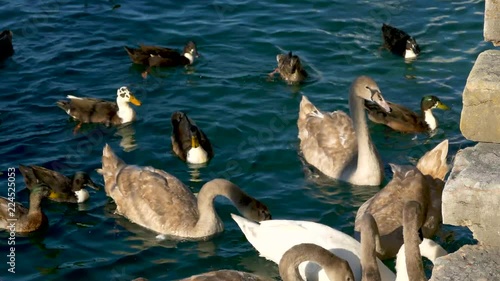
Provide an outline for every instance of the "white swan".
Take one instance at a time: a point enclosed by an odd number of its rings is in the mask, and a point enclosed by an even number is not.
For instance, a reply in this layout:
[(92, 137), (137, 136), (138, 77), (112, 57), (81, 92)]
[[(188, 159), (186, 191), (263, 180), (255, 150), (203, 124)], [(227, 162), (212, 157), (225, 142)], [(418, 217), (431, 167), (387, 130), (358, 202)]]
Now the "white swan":
[[(304, 243), (311, 243), (323, 247), (342, 259), (346, 260), (349, 264), (356, 280), (361, 280), (362, 271), (360, 262), (361, 244), (349, 235), (322, 224), (306, 221), (282, 220), (270, 220), (257, 223), (246, 219), (236, 215), (232, 214), (232, 217), (237, 223), (247, 239), (262, 256), (276, 263), (279, 263), (284, 253), (293, 246)], [(300, 275), (307, 280), (316, 280), (325, 281), (329, 280), (323, 269), (311, 262), (304, 262), (299, 267)], [(383, 281), (393, 281), (396, 277), (394, 273), (377, 258), (377, 261), (381, 276)]]
[(234, 184), (224, 179), (215, 179), (208, 182), (200, 189), (197, 198), (180, 180), (164, 171), (149, 167), (142, 167), (126, 164), (116, 156), (107, 143), (103, 150), (101, 174), (104, 178), (106, 194), (112, 198), (117, 206), (116, 211), (133, 222), (161, 234), (172, 236), (176, 238), (205, 240), (223, 231), (223, 225), (222, 221), (214, 210), (214, 200), (217, 195), (227, 196), (243, 215), (257, 221), (272, 218), (266, 206), (247, 194)]
[(351, 84), (349, 96), (350, 117), (342, 111), (328, 112), (320, 112), (304, 95), (300, 104), (299, 117), (297, 122), (301, 149), (306, 161), (327, 176), (357, 185), (380, 185), (383, 180), (383, 166), (377, 151), (370, 138), (364, 107), (364, 100), (375, 102), (388, 112), (391, 110), (374, 80), (366, 76), (360, 76)]

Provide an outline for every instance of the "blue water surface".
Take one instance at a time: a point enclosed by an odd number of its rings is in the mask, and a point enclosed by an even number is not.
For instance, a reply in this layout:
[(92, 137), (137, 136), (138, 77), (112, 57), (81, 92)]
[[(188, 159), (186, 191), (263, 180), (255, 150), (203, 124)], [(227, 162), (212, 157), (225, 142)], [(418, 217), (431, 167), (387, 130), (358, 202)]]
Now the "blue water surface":
[[(384, 161), (387, 181), (393, 176), (387, 163), (415, 164), (419, 157), (444, 139), (450, 139), (449, 162), (459, 149), (473, 145), (460, 134), (461, 95), (469, 72), (478, 54), (492, 45), (483, 41), (484, 1), (325, 1), (279, 1), (218, 0), (212, 1), (130, 1), (21, 0), (0, 2), (0, 29), (12, 29), (16, 54), (0, 66), (0, 171), (0, 196), (7, 193), (6, 169), (23, 164), (45, 165), (69, 174), (82, 170), (91, 174), (92, 179), (102, 185), (104, 179), (93, 170), (100, 167), (103, 146), (107, 142), (127, 163), (152, 166), (172, 173), (197, 192), (206, 181), (216, 177), (227, 178), (267, 205), (275, 218), (310, 220), (326, 224), (352, 235), (355, 214), (359, 206), (380, 188), (357, 187), (323, 178), (302, 162), (299, 154), (296, 123), (301, 95), (306, 95), (320, 108), (326, 110), (347, 110), (348, 85), (359, 75), (369, 75), (377, 81), (385, 98), (418, 110), (422, 95), (434, 94), (453, 109), (436, 112), (440, 128), (434, 136), (397, 133), (382, 126), (369, 123), (372, 137)], [(16, 238), (16, 274), (7, 273), (8, 232), (0, 232), (0, 280), (129, 280), (141, 276), (156, 280), (174, 280), (210, 270), (237, 269), (272, 277), (278, 277), (277, 265), (258, 256), (229, 215), (238, 211), (224, 198), (217, 199), (217, 210), (225, 224), (225, 232), (208, 242), (187, 242), (157, 241), (156, 235), (114, 214), (115, 205), (102, 191), (91, 191), (91, 199), (83, 204), (43, 203), (51, 226), (44, 232)], [(54, 104), (69, 94), (115, 100), (117, 87), (128, 85), (144, 104), (136, 109), (138, 120), (129, 126), (110, 128), (97, 125), (85, 125), (76, 136), (72, 132), (76, 123)], [(215, 147), (215, 158), (204, 168), (189, 167), (170, 152), (170, 115), (177, 110), (186, 111), (208, 135)], [(153, 44), (181, 49), (188, 40), (196, 41), (201, 56), (194, 65), (184, 68), (154, 70), (146, 80), (141, 77), (142, 68), (131, 63), (123, 47), (141, 44)], [(380, 25), (385, 22), (397, 26), (413, 35), (422, 48), (422, 55), (410, 64), (382, 49)], [(276, 67), (275, 55), (292, 50), (301, 57), (310, 76), (306, 84), (294, 87), (266, 75)], [(449, 252), (473, 241), (469, 232), (446, 225), (436, 238)], [(29, 194), (18, 171), (16, 201), (27, 204)]]

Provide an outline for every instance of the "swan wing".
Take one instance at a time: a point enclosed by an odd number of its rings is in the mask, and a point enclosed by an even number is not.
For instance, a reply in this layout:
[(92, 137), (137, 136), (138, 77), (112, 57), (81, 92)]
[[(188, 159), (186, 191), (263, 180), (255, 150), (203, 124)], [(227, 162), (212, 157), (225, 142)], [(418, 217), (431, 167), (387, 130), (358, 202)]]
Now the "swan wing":
[(354, 160), (356, 160), (357, 152), (357, 141), (351, 118), (345, 113), (341, 111), (336, 111), (331, 113), (322, 112), (318, 113), (313, 112), (308, 115), (304, 126), (300, 145), (305, 159), (308, 163), (314, 166), (323, 173), (333, 178), (340, 178), (346, 167)]
[(117, 212), (123, 215), (135, 223), (136, 223), (159, 233), (178, 236), (186, 229), (194, 225), (199, 216), (196, 199), (192, 193), (183, 183), (173, 176), (163, 171), (149, 167), (139, 167), (130, 165), (125, 167), (117, 174), (116, 185), (111, 191), (110, 196), (114, 199), (117, 206)]

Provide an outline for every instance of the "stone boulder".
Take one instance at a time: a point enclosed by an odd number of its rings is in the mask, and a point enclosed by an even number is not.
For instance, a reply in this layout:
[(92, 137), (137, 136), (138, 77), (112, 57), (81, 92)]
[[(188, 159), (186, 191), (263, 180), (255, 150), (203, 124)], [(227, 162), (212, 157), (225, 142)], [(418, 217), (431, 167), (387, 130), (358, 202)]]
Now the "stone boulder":
[(500, 267), (499, 263), (500, 259), (500, 248), (491, 246), (471, 245), (465, 245), (457, 251), (451, 254), (438, 258), (433, 269), (431, 281), (464, 281), (468, 280), (481, 281), (487, 281), (500, 280)]
[(478, 57), (468, 77), (463, 94), (463, 107), (461, 115), (460, 128), (463, 135), (469, 140), (481, 142), (491, 142), (500, 143), (500, 51), (494, 50), (488, 50), (481, 53)]
[(500, 144), (484, 143), (478, 143), (476, 146), (463, 149), (457, 152), (452, 170), (443, 190), (442, 201), (442, 205), (443, 223), (455, 225), (466, 226), (473, 232), (474, 238), (484, 244), (500, 246)]
[(486, 0), (485, 6), (484, 29), (484, 41), (490, 41), (496, 46), (500, 46), (500, 0)]

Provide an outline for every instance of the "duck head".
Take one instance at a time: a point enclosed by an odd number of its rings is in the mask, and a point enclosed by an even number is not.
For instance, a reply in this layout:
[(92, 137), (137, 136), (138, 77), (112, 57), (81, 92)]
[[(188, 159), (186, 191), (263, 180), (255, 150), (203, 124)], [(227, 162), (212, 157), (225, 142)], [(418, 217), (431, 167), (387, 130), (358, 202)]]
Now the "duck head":
[(191, 41), (189, 41), (185, 46), (183, 50), (183, 55), (187, 58), (189, 59), (191, 65), (194, 61), (194, 59), (199, 57), (199, 52), (198, 54), (195, 42)]
[(367, 76), (359, 76), (353, 83), (351, 87), (351, 91), (353, 91), (356, 95), (358, 97), (367, 101), (376, 103), (381, 107), (387, 112), (391, 112), (392, 110), (382, 95), (380, 90), (378, 86), (375, 81), (371, 78)]
[(294, 82), (299, 82), (303, 80), (307, 77), (307, 74), (302, 66), (300, 58), (296, 55), (293, 55), (291, 51), (287, 54), (277, 54), (276, 58), (278, 65), (277, 70), (283, 78), (289, 81)]
[(407, 59), (416, 58), (420, 53), (420, 49), (417, 43), (413, 37), (411, 37), (407, 39), (406, 44), (406, 48), (404, 57)]
[(448, 110), (450, 109), (448, 106), (441, 102), (441, 101), (438, 97), (434, 96), (424, 96), (421, 101), (421, 107), (422, 111), (425, 111), (431, 109), (437, 108), (443, 110)]
[(39, 182), (35, 185), (34, 185), (30, 193), (37, 197), (43, 198), (47, 198), (50, 196), (51, 192), (51, 191), (50, 187), (45, 184), (41, 182)]
[(84, 186), (87, 186), (96, 190), (99, 190), (100, 188), (98, 185), (93, 182), (88, 174), (84, 172), (76, 172), (72, 180), (72, 191), (77, 191), (81, 190)]
[(117, 91), (117, 103), (127, 103), (129, 102), (137, 106), (139, 106), (142, 104), (141, 103), (126, 86), (121, 86)]

